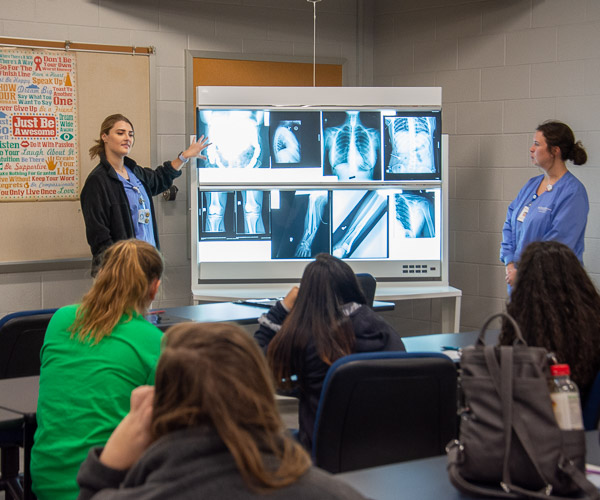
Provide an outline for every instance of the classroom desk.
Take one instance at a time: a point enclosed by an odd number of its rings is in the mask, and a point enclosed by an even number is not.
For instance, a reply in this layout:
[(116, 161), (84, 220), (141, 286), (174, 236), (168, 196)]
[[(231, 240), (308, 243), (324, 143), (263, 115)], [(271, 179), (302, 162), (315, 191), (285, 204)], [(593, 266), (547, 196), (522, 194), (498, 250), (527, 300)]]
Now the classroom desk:
[[(443, 346), (447, 347), (462, 348), (474, 345), (479, 335), (479, 331), (438, 334), (432, 334), (417, 336), (403, 337), (402, 340), (406, 348), (407, 352), (441, 352)], [(500, 334), (500, 330), (487, 330), (485, 337), (485, 341), (486, 345), (496, 345)]]
[[(0, 411), (4, 410), (16, 414), (18, 418), (4, 422), (4, 429), (15, 431), (22, 430), (23, 436), (24, 460), (23, 489), (23, 499), (27, 500), (32, 499), (30, 469), (29, 471), (31, 449), (36, 426), (36, 415), (39, 386), (39, 376), (4, 379), (0, 380)], [(8, 449), (10, 454), (7, 458), (9, 468), (18, 472), (19, 468), (19, 449), (11, 450), (3, 446), (2, 451)], [(4, 468), (4, 454), (2, 458)]]
[[(393, 464), (337, 474), (337, 478), (349, 484), (368, 497), (378, 500), (396, 500), (400, 498), (430, 500), (457, 500), (478, 499), (483, 500), (490, 497), (482, 497), (466, 496), (458, 492), (449, 481), (446, 466), (447, 462), (446, 455), (436, 457)], [(587, 449), (586, 462), (596, 465), (600, 465), (600, 447), (598, 443), (598, 431), (587, 431), (586, 436)]]
[[(262, 314), (268, 311), (268, 307), (236, 302), (220, 302), (214, 303), (191, 305), (164, 309), (158, 316), (157, 326), (163, 330), (175, 324), (188, 321), (199, 322), (218, 322), (225, 321), (234, 322), (240, 324), (254, 324)], [(373, 309), (379, 311), (384, 311), (393, 310), (396, 305), (392, 302), (375, 301), (373, 305)]]

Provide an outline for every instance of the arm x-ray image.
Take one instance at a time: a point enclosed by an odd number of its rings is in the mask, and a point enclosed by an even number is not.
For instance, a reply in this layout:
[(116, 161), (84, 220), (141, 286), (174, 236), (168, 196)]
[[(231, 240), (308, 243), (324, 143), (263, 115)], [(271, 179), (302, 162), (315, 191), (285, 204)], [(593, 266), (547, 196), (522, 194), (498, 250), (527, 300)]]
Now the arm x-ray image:
[(325, 141), (325, 148), (324, 175), (336, 175), (340, 181), (380, 180), (381, 176), (379, 163), (380, 137), (380, 112), (371, 112), (348, 111), (344, 112), (323, 112), (323, 126)]

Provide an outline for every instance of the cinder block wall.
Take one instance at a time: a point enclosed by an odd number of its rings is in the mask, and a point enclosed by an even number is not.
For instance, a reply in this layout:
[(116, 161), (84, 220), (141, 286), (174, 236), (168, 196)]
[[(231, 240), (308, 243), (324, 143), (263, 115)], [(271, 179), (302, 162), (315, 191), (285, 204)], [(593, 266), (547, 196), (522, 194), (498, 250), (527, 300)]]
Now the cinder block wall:
[[(600, 167), (600, 3), (596, 0), (513, 0), (497, 1), (463, 0), (377, 0), (374, 7), (373, 80), (375, 86), (441, 86), (443, 90), (443, 129), (450, 137), (450, 283), (463, 290), (461, 329), (472, 330), (480, 326), (487, 315), (502, 310), (506, 300), (504, 269), (498, 259), (502, 228), (507, 206), (527, 179), (538, 174), (538, 169), (531, 166), (528, 150), (537, 124), (551, 118), (563, 120), (571, 126), (588, 151), (588, 164), (570, 169), (586, 186), (591, 204), (586, 235), (585, 266), (596, 283), (600, 284)], [(435, 330), (438, 305), (434, 302), (429, 306), (415, 303), (402, 305), (394, 315), (405, 314), (407, 328), (416, 333)]]
[[(84, 42), (119, 45), (156, 46), (155, 71), (151, 76), (157, 95), (155, 106), (157, 133), (153, 139), (157, 152), (155, 163), (175, 157), (185, 144), (185, 79), (185, 49), (231, 53), (243, 55), (289, 57), (296, 56), (313, 57), (313, 6), (305, 0), (136, 0), (129, 1), (101, 0), (3, 0), (0, 12), (0, 36)], [(0, 316), (16, 310), (57, 307), (78, 301), (92, 283), (87, 270), (32, 272), (5, 272), (0, 266)], [(176, 202), (166, 202), (160, 197), (155, 199), (161, 244), (167, 266), (156, 307), (187, 305), (191, 300), (190, 263), (187, 257), (187, 176), (183, 175), (175, 182), (180, 191)], [(319, 57), (344, 59), (344, 84), (358, 85), (357, 11), (360, 0), (326, 0), (318, 5), (317, 41)], [(111, 96), (98, 96), (100, 100)]]

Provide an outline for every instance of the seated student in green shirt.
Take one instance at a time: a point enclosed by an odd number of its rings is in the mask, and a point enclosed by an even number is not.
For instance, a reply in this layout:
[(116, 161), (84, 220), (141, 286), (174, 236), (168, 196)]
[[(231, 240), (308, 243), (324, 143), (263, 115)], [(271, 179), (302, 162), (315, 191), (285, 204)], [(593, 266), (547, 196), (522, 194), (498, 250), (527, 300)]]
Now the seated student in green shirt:
[(143, 317), (158, 291), (164, 264), (161, 255), (151, 244), (132, 239), (119, 241), (106, 250), (103, 264), (91, 289), (84, 297), (81, 304), (63, 307), (56, 312), (49, 323), (41, 353), (41, 369), (37, 417), (38, 428), (35, 434), (31, 460), (33, 489), (39, 500), (74, 500), (80, 491), (76, 481), (77, 472), (90, 447), (104, 445), (114, 429), (129, 410), (129, 398), (132, 390), (141, 385), (154, 383), (155, 368), (160, 352), (162, 332)]

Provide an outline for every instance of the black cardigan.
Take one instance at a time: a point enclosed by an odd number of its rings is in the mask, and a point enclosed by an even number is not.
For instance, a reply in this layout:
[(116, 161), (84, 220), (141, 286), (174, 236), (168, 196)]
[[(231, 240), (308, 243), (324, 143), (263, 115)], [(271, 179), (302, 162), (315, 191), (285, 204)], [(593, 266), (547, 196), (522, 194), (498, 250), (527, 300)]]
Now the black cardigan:
[[(93, 256), (92, 267), (92, 275), (95, 275), (100, 265), (103, 251), (116, 241), (135, 237), (134, 227), (125, 190), (115, 171), (102, 154), (100, 162), (87, 177), (81, 193), (80, 200), (86, 227), (86, 236)], [(125, 157), (125, 164), (141, 182), (145, 189), (149, 198), (152, 217), (152, 227), (157, 248), (159, 248), (159, 242), (156, 218), (152, 197), (170, 188), (175, 178), (179, 177), (182, 172), (172, 167), (170, 160), (155, 169), (139, 167), (133, 159)]]

